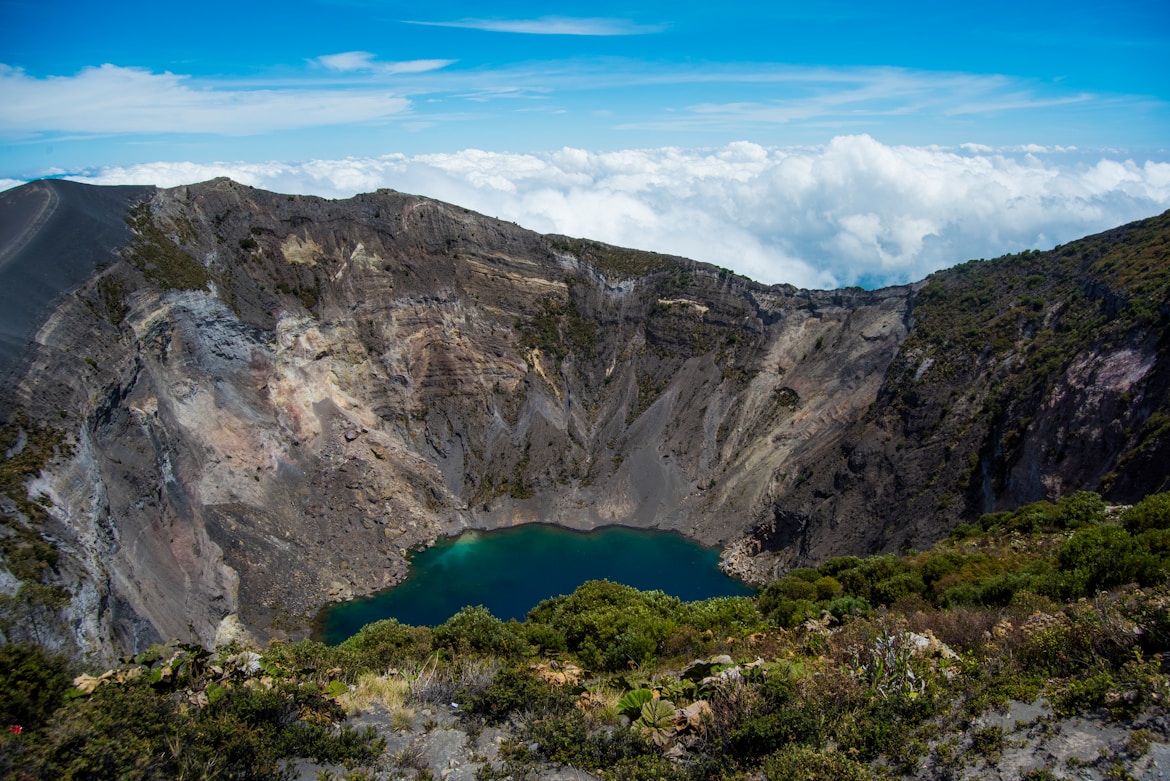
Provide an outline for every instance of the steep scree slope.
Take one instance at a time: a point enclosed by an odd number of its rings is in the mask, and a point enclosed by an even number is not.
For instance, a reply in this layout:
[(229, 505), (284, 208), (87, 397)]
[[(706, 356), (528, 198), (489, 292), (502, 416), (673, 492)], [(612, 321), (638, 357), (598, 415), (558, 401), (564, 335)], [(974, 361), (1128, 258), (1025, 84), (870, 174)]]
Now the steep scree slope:
[[(383, 190), (339, 202), (264, 192), (223, 180), (139, 194), (139, 205), (108, 209), (133, 229), (133, 241), (55, 302), (5, 390), (5, 550), (41, 551), (41, 570), (0, 573), (19, 615), (56, 628), (55, 641), (109, 656), (170, 636), (207, 643), (247, 631), (259, 637), (302, 634), (321, 603), (390, 586), (406, 574), (405, 550), (458, 530), (543, 521), (584, 528), (611, 523), (672, 529), (727, 550), (727, 568), (758, 580), (794, 563), (837, 553), (862, 553), (931, 542), (970, 514), (1079, 487), (1100, 488), (1121, 501), (1165, 485), (1167, 470), (1166, 215), (1059, 249), (958, 267), (911, 287), (817, 291), (761, 285), (705, 264), (565, 237), (543, 236), (451, 205)], [(13, 262), (51, 264), (61, 260), (23, 250)], [(42, 463), (26, 457), (37, 442), (57, 456)], [(29, 623), (9, 621), (3, 631), (17, 637)]]

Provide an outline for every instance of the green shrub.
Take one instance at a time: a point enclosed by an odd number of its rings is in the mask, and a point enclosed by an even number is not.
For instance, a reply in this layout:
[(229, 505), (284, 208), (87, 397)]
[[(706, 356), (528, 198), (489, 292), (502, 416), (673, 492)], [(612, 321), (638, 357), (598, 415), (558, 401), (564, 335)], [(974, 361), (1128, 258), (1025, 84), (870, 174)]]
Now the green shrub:
[(541, 654), (552, 655), (568, 651), (568, 646), (564, 633), (552, 626), (529, 621), (524, 623), (524, 637), (528, 644), (538, 650)]
[(331, 647), (317, 641), (305, 640), (293, 643), (279, 642), (272, 643), (263, 655), (264, 663), (279, 674), (296, 676), (311, 680), (326, 681), (332, 677), (331, 671), (346, 666), (348, 656), (337, 647)]
[(1165, 492), (1148, 496), (1122, 513), (1121, 520), (1126, 530), (1133, 534), (1154, 529), (1170, 529), (1170, 492)]
[(982, 591), (978, 585), (968, 582), (955, 585), (945, 590), (939, 597), (939, 604), (945, 609), (960, 607), (982, 606)]
[(1106, 696), (1106, 705), (1115, 720), (1132, 720), (1145, 710), (1151, 708), (1160, 708), (1170, 688), (1170, 678), (1162, 669), (1161, 660), (1156, 657), (1145, 659), (1137, 654), (1124, 663), (1117, 675), (1117, 687)]
[(1003, 607), (1011, 604), (1016, 594), (1022, 590), (1032, 588), (1036, 579), (1026, 573), (1014, 572), (984, 578), (974, 582), (961, 583), (946, 590), (939, 598), (939, 603), (945, 607)]
[(817, 569), (823, 575), (836, 576), (843, 571), (857, 568), (861, 564), (862, 559), (856, 556), (843, 556), (831, 558)]
[(432, 629), (432, 642), (436, 648), (446, 648), (456, 652), (498, 655), (507, 658), (520, 655), (528, 649), (522, 629), (517, 622), (506, 623), (495, 617), (483, 605), (464, 608), (441, 625)]
[(674, 625), (664, 621), (649, 620), (640, 622), (632, 622), (614, 637), (601, 655), (602, 667), (608, 670), (624, 669), (632, 665), (639, 666), (653, 661), (660, 643), (674, 632)]
[(982, 527), (976, 523), (959, 523), (952, 531), (950, 537), (955, 540), (960, 540), (975, 537), (983, 531)]
[(819, 745), (823, 738), (820, 719), (813, 709), (798, 701), (794, 701), (764, 713), (752, 715), (735, 726), (728, 735), (728, 749), (732, 755), (742, 759), (760, 758), (792, 744)]
[(842, 595), (844, 589), (838, 580), (828, 575), (818, 577), (814, 584), (816, 588), (816, 599), (819, 601), (826, 601), (835, 599)]
[(1106, 515), (1106, 506), (1100, 495), (1094, 492), (1080, 491), (1062, 499), (1056, 505), (1056, 520), (1061, 528), (1075, 529), (1104, 522)]
[(1004, 511), (999, 512), (985, 513), (978, 519), (978, 524), (984, 532), (987, 532), (1000, 527), (1004, 525), (1007, 520), (1012, 517), (1012, 512)]
[(587, 725), (581, 713), (566, 707), (558, 712), (544, 713), (529, 726), (526, 737), (530, 742), (535, 744), (540, 755), (548, 761), (561, 765), (567, 765), (579, 767), (589, 767), (593, 765), (593, 761)]
[(1097, 527), (1089, 527), (1078, 530), (1058, 551), (1057, 562), (1060, 569), (1071, 576), (1073, 584), (1082, 586), (1082, 594), (1091, 589), (1106, 589), (1132, 583), (1148, 586), (1165, 582), (1169, 562), (1160, 552), (1163, 541), (1160, 535), (1139, 536), (1135, 538), (1121, 526), (1104, 525)]
[(685, 771), (658, 754), (642, 754), (635, 756), (621, 759), (610, 765), (604, 775), (605, 781), (685, 781), (688, 777)]
[(689, 626), (701, 632), (710, 631), (721, 636), (742, 636), (755, 630), (761, 621), (756, 600), (750, 597), (716, 597), (705, 600), (685, 603), (680, 605), (677, 611), (677, 622), (681, 625)]
[(371, 764), (381, 753), (384, 745), (371, 730), (358, 731), (333, 725), (344, 716), (337, 704), (312, 684), (277, 683), (272, 687), (219, 687), (218, 694), (200, 705), (191, 688), (173, 692), (144, 674), (101, 683), (91, 694), (61, 706), (47, 723), (41, 741), (27, 743), (17, 776), (75, 780), (95, 778), (144, 779), (199, 777), (205, 779), (273, 779), (282, 777), (289, 757), (309, 757), (321, 762)]
[(872, 606), (864, 598), (853, 596), (843, 596), (831, 601), (827, 606), (828, 611), (839, 621), (843, 622), (848, 619), (859, 617), (869, 617), (872, 613)]
[(1021, 776), (1021, 781), (1059, 781), (1059, 777), (1055, 775), (1052, 771), (1045, 768), (1036, 768), (1028, 771)]
[(842, 585), (846, 594), (862, 597), (874, 604), (882, 604), (874, 590), (877, 584), (913, 570), (911, 565), (896, 555), (884, 555), (859, 560), (856, 566), (842, 569), (836, 572), (825, 572), (834, 576)]
[(1057, 693), (1053, 700), (1053, 706), (1056, 713), (1063, 716), (1075, 715), (1103, 707), (1111, 690), (1117, 685), (1110, 672), (1102, 670), (1086, 677), (1069, 681), (1065, 688)]
[(783, 628), (796, 628), (811, 618), (818, 618), (821, 612), (817, 603), (807, 599), (796, 599), (794, 600), (785, 600), (778, 603), (768, 616), (770, 621), (778, 627)]
[(875, 604), (884, 605), (891, 605), (901, 599), (914, 595), (922, 595), (926, 587), (922, 577), (918, 572), (904, 571), (882, 580), (874, 585), (871, 590), (871, 599)]
[(822, 751), (808, 745), (789, 745), (767, 757), (762, 764), (763, 774), (768, 781), (869, 781), (875, 777), (868, 767), (838, 752), (832, 751)]
[(1012, 511), (983, 515), (979, 523), (986, 532), (998, 528), (1025, 534), (1064, 529), (1076, 529), (1103, 523), (1106, 516), (1106, 506), (1099, 494), (1081, 490), (1054, 503), (1044, 500), (1029, 504)]
[(580, 710), (569, 707), (557, 707), (548, 712), (533, 715), (538, 717), (527, 720), (520, 734), (502, 746), (501, 755), (507, 762), (505, 769), (510, 777), (527, 777), (528, 768), (536, 757), (560, 765), (600, 773), (604, 779), (629, 779), (635, 781), (658, 778), (682, 780), (689, 777), (664, 758), (656, 747), (644, 740), (632, 729), (591, 731), (584, 714)]
[(797, 600), (815, 601), (818, 596), (817, 588), (814, 582), (790, 574), (770, 583), (760, 592), (759, 601), (760, 612), (767, 616), (773, 613), (780, 604)]
[(627, 586), (606, 581), (589, 581), (569, 595), (544, 600), (529, 613), (528, 622), (554, 627), (563, 633), (568, 648), (584, 667), (601, 670), (625, 670), (631, 663), (640, 665), (655, 655), (663, 642), (677, 631), (680, 601), (658, 591), (642, 592)]
[(557, 709), (559, 694), (553, 686), (538, 677), (526, 667), (515, 666), (501, 670), (494, 675), (490, 684), (481, 692), (472, 696), (465, 701), (465, 706), (468, 711), (483, 717), (491, 723), (500, 723), (516, 712), (543, 714)]
[(1170, 554), (1170, 529), (1149, 529), (1135, 533), (1134, 538), (1138, 549), (1163, 559)]
[(861, 760), (870, 761), (884, 755), (894, 761), (909, 759), (917, 747), (908, 739), (915, 729), (939, 714), (941, 701), (932, 690), (919, 691), (907, 686), (900, 686), (887, 691), (884, 696), (874, 696), (851, 707), (839, 707), (832, 725), (832, 735), (840, 749)]
[(925, 585), (930, 587), (947, 576), (959, 572), (966, 559), (964, 555), (954, 552), (948, 551), (934, 555), (930, 555), (920, 564), (919, 573)]
[(425, 656), (430, 648), (430, 630), (425, 627), (413, 627), (402, 624), (394, 619), (386, 619), (366, 625), (354, 635), (339, 645), (338, 651), (346, 656), (349, 665), (354, 667), (353, 676), (365, 671), (383, 673), (389, 668), (410, 659), (415, 659)]
[(989, 764), (995, 763), (998, 759), (1006, 746), (1006, 736), (1003, 728), (998, 725), (992, 725), (976, 730), (972, 738), (972, 749), (980, 756), (986, 759)]
[(1002, 523), (1002, 529), (1027, 534), (1037, 532), (1047, 527), (1052, 527), (1056, 525), (1057, 509), (1053, 504), (1047, 501), (1040, 501), (1022, 507), (1011, 513)]
[(13, 644), (0, 646), (0, 729), (16, 724), (26, 730), (34, 731), (42, 727), (55, 710), (63, 704), (70, 679), (67, 673), (65, 659), (51, 655), (38, 646)]
[[(758, 599), (759, 612), (775, 625), (782, 628), (794, 628), (811, 618), (818, 618), (826, 609), (838, 618), (867, 614), (871, 609), (868, 596), (875, 592), (871, 578), (878, 574), (897, 571), (899, 567), (907, 569), (904, 564), (892, 565), (897, 557), (882, 557), (876, 563), (870, 559), (863, 560), (855, 557), (839, 557), (821, 568), (796, 570), (770, 583), (761, 590)], [(824, 574), (827, 569), (837, 575)], [(859, 590), (867, 596), (858, 595)]]

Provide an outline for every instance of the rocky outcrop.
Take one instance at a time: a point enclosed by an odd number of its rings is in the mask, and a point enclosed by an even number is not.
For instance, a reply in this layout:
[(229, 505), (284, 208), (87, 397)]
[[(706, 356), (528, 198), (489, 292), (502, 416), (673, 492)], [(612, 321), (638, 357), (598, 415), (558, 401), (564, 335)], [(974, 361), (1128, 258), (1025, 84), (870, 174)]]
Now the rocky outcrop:
[(886, 373), (873, 404), (846, 426), (834, 450), (799, 464), (799, 476), (784, 487), (785, 500), (748, 538), (763, 553), (752, 563), (755, 568), (823, 560), (831, 555), (920, 548), (948, 526), (990, 512), (1086, 490), (1100, 491), (1113, 503), (1131, 503), (1149, 493), (1170, 490), (1170, 377), (1167, 350), (1170, 345), (1170, 248), (1166, 244), (1170, 213), (1046, 252), (1028, 252), (991, 261), (972, 262), (936, 274), (918, 286), (912, 300), (911, 329)]
[[(7, 386), (5, 413), (61, 430), (72, 446), (25, 486), (51, 503), (39, 532), (64, 554), (51, 575), (73, 594), (67, 626), (83, 646), (110, 656), (168, 636), (203, 642), (243, 631), (262, 637), (303, 634), (322, 603), (391, 586), (405, 575), (407, 550), (458, 530), (547, 521), (583, 529), (613, 523), (670, 529), (728, 550), (728, 567), (760, 580), (797, 561), (930, 543), (969, 514), (1082, 486), (1135, 494), (1165, 481), (1163, 433), (1142, 428), (1166, 406), (1165, 320), (1142, 321), (1113, 341), (1088, 339), (1009, 399), (1000, 390), (1029, 354), (1031, 339), (1086, 315), (1041, 298), (1040, 319), (1024, 317), (1006, 352), (956, 343), (936, 315), (967, 293), (970, 271), (885, 290), (806, 291), (759, 284), (706, 264), (532, 232), (450, 205), (385, 190), (340, 202), (275, 194), (219, 180), (170, 190), (144, 190), (99, 214), (104, 225), (127, 219), (134, 239), (77, 283), (64, 283)], [(10, 262), (54, 265), (60, 257), (26, 242)], [(1081, 262), (1036, 274), (1058, 287), (1090, 270)], [(1000, 313), (1019, 307), (1017, 287), (1009, 285), (982, 306)], [(1060, 440), (1060, 459), (1040, 468), (1036, 454)], [(1082, 296), (1084, 312), (1100, 312), (1106, 298)], [(1020, 430), (1007, 453), (1003, 428), (1014, 419)], [(10, 507), (9, 528), (28, 524)]]

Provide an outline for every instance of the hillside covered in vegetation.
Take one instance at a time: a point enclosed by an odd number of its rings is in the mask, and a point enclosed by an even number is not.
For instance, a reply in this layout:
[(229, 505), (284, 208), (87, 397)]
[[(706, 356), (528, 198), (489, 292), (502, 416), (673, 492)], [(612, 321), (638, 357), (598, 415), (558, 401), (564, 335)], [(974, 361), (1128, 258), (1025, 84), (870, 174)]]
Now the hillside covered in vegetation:
[[(910, 326), (872, 404), (847, 426), (835, 445), (785, 471), (773, 514), (763, 517), (749, 535), (756, 549), (777, 551), (769, 560), (802, 564), (845, 553), (925, 547), (952, 525), (991, 512), (1088, 489), (1119, 505), (1170, 487), (1170, 363), (1160, 358), (1170, 344), (1170, 212), (1045, 251), (1032, 250), (987, 260), (973, 260), (935, 273), (916, 286), (908, 316)], [(824, 519), (879, 518), (861, 528)]]
[[(231, 643), (212, 650), (181, 644), (157, 646), (109, 671), (80, 668), (33, 645), (0, 646), (0, 774), (11, 779), (281, 778), (297, 771), (302, 778), (552, 778), (563, 767), (604, 779), (724, 779), (1013, 778), (1153, 778), (1170, 738), (1165, 702), (1170, 695), (1170, 493), (1152, 495), (1132, 507), (1110, 510), (1096, 493), (1083, 492), (981, 517), (928, 551), (869, 557), (838, 557), (772, 581), (755, 596), (688, 602), (599, 580), (539, 604), (523, 622), (503, 622), (472, 606), (433, 629), (380, 621), (333, 648), (310, 640), (252, 649)], [(465, 747), (442, 767), (432, 764), (441, 737)]]

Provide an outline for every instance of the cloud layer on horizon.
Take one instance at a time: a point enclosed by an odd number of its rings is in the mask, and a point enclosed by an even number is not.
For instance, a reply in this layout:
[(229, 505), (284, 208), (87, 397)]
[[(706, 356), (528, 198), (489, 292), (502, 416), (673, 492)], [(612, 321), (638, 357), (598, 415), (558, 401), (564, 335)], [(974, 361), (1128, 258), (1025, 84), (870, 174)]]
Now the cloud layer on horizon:
[(384, 187), (441, 199), (539, 231), (592, 238), (614, 244), (676, 254), (721, 265), (763, 282), (822, 288), (859, 284), (869, 287), (915, 281), (936, 270), (967, 260), (1031, 248), (1045, 248), (1170, 209), (1170, 164), (1103, 158), (1087, 162), (1069, 150), (993, 150), (972, 145), (957, 149), (885, 145), (866, 135), (837, 137), (823, 147), (770, 149), (745, 141), (703, 151), (672, 148), (595, 152), (569, 148), (541, 154), (505, 154), (470, 149), (455, 153), (281, 163), (159, 163), (99, 169), (68, 178), (99, 184), (148, 183), (171, 187), (225, 175), (245, 184), (278, 192), (343, 197)]

